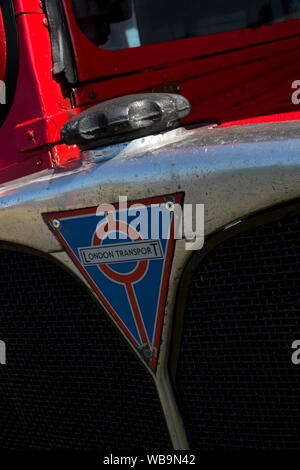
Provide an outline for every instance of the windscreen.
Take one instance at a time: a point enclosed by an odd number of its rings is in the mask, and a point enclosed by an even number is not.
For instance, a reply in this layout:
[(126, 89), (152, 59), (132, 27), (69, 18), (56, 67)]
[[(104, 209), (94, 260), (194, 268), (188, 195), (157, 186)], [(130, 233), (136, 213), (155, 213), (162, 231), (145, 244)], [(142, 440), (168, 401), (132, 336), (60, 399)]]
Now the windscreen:
[(83, 33), (95, 44), (101, 48), (115, 50), (142, 46), (156, 43), (212, 34), (244, 28), (258, 28), (263, 25), (286, 21), (300, 18), (300, 0), (179, 0), (72, 0), (75, 16), (78, 24)]

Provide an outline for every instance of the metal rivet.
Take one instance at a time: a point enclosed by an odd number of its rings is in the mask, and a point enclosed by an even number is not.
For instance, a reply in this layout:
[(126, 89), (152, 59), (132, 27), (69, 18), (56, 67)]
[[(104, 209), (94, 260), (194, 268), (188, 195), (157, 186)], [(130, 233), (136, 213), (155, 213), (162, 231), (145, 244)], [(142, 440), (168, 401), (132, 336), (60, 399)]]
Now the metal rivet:
[(169, 211), (174, 211), (174, 202), (170, 200), (166, 202), (166, 209)]
[(35, 134), (34, 136), (34, 131), (32, 130), (28, 130), (26, 133), (27, 138), (32, 141), (33, 139), (34, 141)]
[(57, 219), (53, 219), (52, 221), (52, 225), (55, 229), (59, 229), (61, 225), (60, 221)]

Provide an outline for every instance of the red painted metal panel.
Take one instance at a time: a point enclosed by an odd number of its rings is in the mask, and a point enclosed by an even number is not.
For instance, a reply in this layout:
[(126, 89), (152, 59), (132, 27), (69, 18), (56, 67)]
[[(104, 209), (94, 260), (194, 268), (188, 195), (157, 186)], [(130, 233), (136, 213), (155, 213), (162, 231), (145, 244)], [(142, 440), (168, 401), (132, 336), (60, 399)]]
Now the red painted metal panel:
[(241, 119), (270, 114), (284, 113), (297, 111), (297, 107), (291, 101), (292, 90), (291, 83), (300, 76), (300, 66), (298, 62), (300, 51), (300, 36), (241, 50), (226, 53), (216, 56), (179, 62), (175, 64), (170, 64), (167, 69), (151, 70), (103, 81), (96, 82), (80, 86), (75, 90), (76, 104), (80, 106), (125, 94), (136, 93), (144, 91), (151, 91), (161, 84), (175, 83), (181, 94), (189, 99), (192, 105), (192, 112), (183, 122), (190, 123), (197, 121), (220, 122), (236, 119)]
[[(0, 182), (17, 178), (52, 166), (55, 159), (52, 153), (52, 149), (60, 140), (60, 127), (77, 112), (72, 107), (68, 95), (61, 85), (52, 76), (52, 62), (50, 38), (48, 29), (44, 23), (45, 16), (40, 9), (40, 14), (24, 14), (17, 16), (17, 23), (19, 38), (20, 51), (18, 80), (13, 104), (5, 121), (0, 130), (1, 147), (0, 152)], [(69, 150), (65, 151), (65, 146), (61, 148), (60, 163), (71, 158), (79, 158), (79, 149), (73, 149), (73, 157), (70, 154)]]
[(13, 0), (15, 13), (17, 15), (25, 13), (41, 13), (42, 5), (42, 1), (40, 0)]

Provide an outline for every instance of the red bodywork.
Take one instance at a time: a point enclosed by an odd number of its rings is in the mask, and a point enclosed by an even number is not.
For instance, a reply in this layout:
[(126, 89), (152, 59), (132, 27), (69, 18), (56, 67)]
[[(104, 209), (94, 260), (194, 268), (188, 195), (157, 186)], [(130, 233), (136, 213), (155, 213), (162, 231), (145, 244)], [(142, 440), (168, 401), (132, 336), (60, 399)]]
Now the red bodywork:
[[(1, 149), (0, 154), (0, 182), (9, 181), (54, 166), (63, 164), (69, 160), (80, 157), (77, 146), (68, 147), (60, 142), (60, 129), (64, 123), (87, 106), (116, 96), (149, 91), (176, 91), (188, 98), (192, 105), (192, 112), (183, 123), (216, 122), (224, 126), (242, 123), (293, 120), (299, 119), (300, 111), (292, 102), (292, 82), (300, 78), (300, 20), (278, 23), (253, 30), (247, 29), (118, 51), (100, 50), (85, 37), (76, 24), (69, 0), (63, 0), (73, 46), (79, 85), (71, 87), (53, 77), (52, 67), (51, 44), (47, 20), (41, 0), (13, 0), (19, 37), (19, 70), (16, 90), (12, 106), (6, 119), (0, 130)], [(0, 80), (4, 77), (6, 48), (1, 14), (0, 17)]]

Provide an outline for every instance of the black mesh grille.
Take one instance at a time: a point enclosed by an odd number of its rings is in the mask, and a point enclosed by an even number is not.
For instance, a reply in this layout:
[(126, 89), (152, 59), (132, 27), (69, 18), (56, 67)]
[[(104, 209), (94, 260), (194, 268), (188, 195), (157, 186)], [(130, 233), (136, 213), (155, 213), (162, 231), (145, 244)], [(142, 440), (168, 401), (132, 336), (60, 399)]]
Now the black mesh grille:
[(193, 277), (189, 291), (176, 384), (179, 397), (192, 449), (300, 449), (300, 366), (293, 365), (291, 360), (293, 340), (300, 339), (300, 216), (290, 216), (278, 221), (269, 223), (223, 242), (202, 261)]
[(13, 449), (35, 448), (40, 449), (108, 449), (128, 450), (136, 448), (148, 450), (167, 449), (171, 446), (153, 381), (120, 337), (116, 330), (86, 292), (78, 281), (52, 262), (27, 253), (13, 252), (0, 249), (0, 339), (7, 343), (7, 365), (0, 366), (0, 448)]

